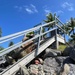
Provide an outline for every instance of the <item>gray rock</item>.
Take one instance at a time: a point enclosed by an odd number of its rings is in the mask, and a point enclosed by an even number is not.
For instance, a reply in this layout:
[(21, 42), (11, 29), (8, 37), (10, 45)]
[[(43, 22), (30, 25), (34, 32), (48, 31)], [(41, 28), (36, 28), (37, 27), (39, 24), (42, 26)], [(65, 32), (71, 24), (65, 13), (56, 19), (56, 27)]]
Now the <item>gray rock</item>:
[(60, 56), (61, 55), (61, 51), (55, 50), (48, 48), (45, 50), (46, 53), (44, 57), (45, 58), (49, 57), (53, 57)]
[(64, 51), (63, 52), (63, 56), (69, 56), (72, 50), (72, 47), (66, 47)]
[(63, 72), (60, 73), (60, 75), (75, 75), (75, 64), (66, 64), (64, 65), (63, 66)]
[(72, 49), (70, 53), (70, 58), (74, 60), (75, 62), (75, 49)]
[(59, 64), (56, 62), (55, 58), (49, 57), (51, 58), (46, 58), (44, 61), (43, 68), (44, 66), (44, 71), (46, 75), (53, 75), (57, 72), (57, 68), (59, 68)]
[(27, 66), (21, 66), (21, 68), (14, 74), (17, 75), (30, 75), (27, 68), (25, 67)]
[(75, 75), (75, 64), (69, 64), (70, 68), (69, 74), (67, 75)]
[(63, 69), (62, 67), (62, 72), (60, 72), (60, 75), (68, 75), (70, 71), (70, 66), (68, 64), (64, 64)]
[(59, 63), (59, 66), (62, 66), (64, 62), (64, 60), (67, 60), (65, 59), (69, 57), (58, 56), (60, 57), (56, 57), (55, 59), (57, 60), (55, 61)]

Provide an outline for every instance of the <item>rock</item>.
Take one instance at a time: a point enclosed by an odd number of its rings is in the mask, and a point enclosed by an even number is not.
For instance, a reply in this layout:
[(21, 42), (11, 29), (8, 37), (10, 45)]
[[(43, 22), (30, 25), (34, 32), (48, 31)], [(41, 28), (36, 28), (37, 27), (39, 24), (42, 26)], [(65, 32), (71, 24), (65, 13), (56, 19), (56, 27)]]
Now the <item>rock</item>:
[[(47, 57), (44, 61), (44, 65), (43, 63), (45, 73), (47, 74), (45, 75), (55, 75), (53, 74), (58, 75), (68, 75), (70, 70), (70, 68), (69, 64), (74, 64), (74, 61), (68, 56), (66, 57), (60, 56), (56, 57)], [(72, 67), (73, 67), (73, 66), (72, 65)], [(72, 75), (72, 74), (71, 73), (71, 75)]]
[(10, 56), (6, 56), (6, 62), (10, 65), (14, 64), (16, 61)]
[(1, 69), (0, 67), (0, 73), (3, 71), (2, 67)]
[(64, 64), (63, 68), (63, 72), (59, 74), (62, 75), (75, 75), (75, 64)]
[(48, 52), (50, 53), (46, 53), (44, 56), (44, 58), (51, 57), (56, 57), (58, 55), (54, 52)]
[(61, 51), (53, 50), (48, 48), (46, 49), (46, 53), (44, 57), (44, 58), (49, 57), (53, 57), (60, 56), (61, 55)]
[(29, 39), (28, 37), (24, 37), (22, 40), (23, 42)]
[(70, 66), (67, 64), (65, 64), (63, 70), (63, 72), (59, 75), (68, 75), (70, 71)]
[(67, 57), (63, 62), (63, 64), (67, 64), (65, 63), (70, 64), (75, 64), (74, 60), (73, 60), (69, 57)]
[(75, 48), (71, 50), (70, 54), (70, 58), (74, 60), (75, 62)]
[(29, 67), (29, 71), (30, 75), (45, 75), (43, 69), (43, 65), (39, 64), (31, 64)]
[(71, 47), (68, 47), (64, 50), (63, 55), (64, 56), (70, 56), (71, 59), (75, 61), (75, 46)]
[(14, 75), (30, 75), (26, 66), (21, 66), (19, 69)]
[(56, 63), (57, 61), (61, 67), (63, 63), (66, 58), (69, 58), (67, 57), (60, 56), (55, 58), (56, 59)]
[(56, 61), (55, 58), (49, 57), (51, 58), (46, 58), (44, 61), (43, 68), (44, 66), (44, 71), (46, 74), (47, 75), (52, 75), (56, 74), (57, 70), (58, 67), (59, 69), (59, 65)]
[(72, 47), (66, 47), (64, 51), (63, 52), (63, 56), (69, 56), (72, 50)]
[(75, 64), (69, 64), (70, 68), (69, 74), (67, 75), (75, 75)]

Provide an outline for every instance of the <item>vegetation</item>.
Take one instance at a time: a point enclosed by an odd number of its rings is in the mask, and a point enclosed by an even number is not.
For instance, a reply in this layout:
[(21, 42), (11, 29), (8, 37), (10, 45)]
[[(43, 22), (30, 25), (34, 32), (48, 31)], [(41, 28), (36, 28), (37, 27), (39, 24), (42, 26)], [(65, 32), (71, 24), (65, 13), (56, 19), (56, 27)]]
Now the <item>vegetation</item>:
[[(6, 55), (8, 56), (11, 56), (15, 53), (14, 50), (10, 52)], [(15, 44), (14, 43), (14, 42), (11, 41), (8, 46), (9, 47)]]
[(10, 46), (14, 45), (14, 42), (11, 41), (8, 46)]
[(0, 51), (4, 49), (1, 45), (0, 47)]
[[(55, 16), (56, 14), (49, 13), (46, 17), (48, 19), (43, 21), (46, 22), (44, 23), (48, 23), (51, 22), (55, 20)], [(48, 29), (49, 31), (49, 29), (54, 27), (53, 24), (51, 24), (45, 27), (49, 28)]]
[(60, 45), (59, 46), (58, 50), (63, 51), (64, 51), (64, 50), (66, 47), (67, 46), (62, 44)]
[(34, 34), (33, 30), (32, 32), (30, 32), (25, 36), (28, 37), (29, 37)]
[[(2, 29), (0, 27), (0, 39), (2, 36)], [(0, 47), (0, 51), (4, 49), (1, 45)]]
[(2, 29), (0, 27), (0, 37), (2, 37)]
[(71, 17), (69, 22), (65, 24), (65, 29), (67, 33), (71, 36), (71, 39), (69, 39), (69, 43), (70, 42), (74, 44), (75, 44), (75, 31), (74, 33), (75, 29), (75, 18), (73, 18)]

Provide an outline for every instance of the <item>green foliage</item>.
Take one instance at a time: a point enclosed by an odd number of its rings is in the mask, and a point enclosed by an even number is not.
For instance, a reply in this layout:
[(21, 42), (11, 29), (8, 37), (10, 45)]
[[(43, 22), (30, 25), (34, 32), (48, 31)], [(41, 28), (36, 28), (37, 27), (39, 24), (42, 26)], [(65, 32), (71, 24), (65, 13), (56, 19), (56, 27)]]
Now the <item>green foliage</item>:
[(75, 31), (74, 33), (75, 29), (75, 18), (71, 17), (69, 22), (67, 24), (66, 22), (65, 29), (71, 37), (71, 39), (69, 39), (69, 44), (70, 42), (75, 44)]
[[(2, 37), (2, 29), (0, 27), (0, 37)], [(1, 45), (0, 47), (0, 51), (4, 49)]]
[(0, 47), (0, 51), (4, 49), (1, 45)]
[(74, 34), (70, 36), (73, 38), (69, 39), (69, 43), (75, 44), (75, 32)]
[(67, 28), (69, 32), (69, 34), (73, 34), (72, 33), (74, 34), (75, 22), (75, 18), (73, 18), (71, 17), (70, 21), (67, 23), (66, 24)]
[(25, 36), (27, 37), (31, 37), (29, 36), (34, 34), (33, 30), (32, 32), (30, 32)]
[(34, 26), (35, 27), (36, 27), (40, 25), (42, 25), (42, 23), (39, 23)]
[(10, 46), (14, 45), (14, 42), (11, 41), (8, 46)]
[(2, 29), (0, 27), (0, 37), (2, 37)]
[(58, 50), (63, 51), (64, 51), (64, 50), (66, 47), (67, 46), (62, 44), (60, 45), (59, 46)]
[[(56, 14), (49, 13), (46, 17), (48, 19), (43, 21), (46, 22), (44, 23), (48, 23), (51, 22), (55, 20), (55, 16)], [(48, 31), (49, 29), (54, 27), (53, 24), (51, 24), (45, 27), (48, 27)]]

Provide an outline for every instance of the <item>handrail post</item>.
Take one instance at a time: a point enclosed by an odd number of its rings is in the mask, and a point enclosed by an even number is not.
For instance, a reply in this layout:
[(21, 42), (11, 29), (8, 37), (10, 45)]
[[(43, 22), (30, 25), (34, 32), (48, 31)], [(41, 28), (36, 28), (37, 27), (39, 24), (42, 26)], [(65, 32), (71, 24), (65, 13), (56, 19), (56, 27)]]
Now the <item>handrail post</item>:
[[(37, 56), (40, 44), (41, 36), (39, 36), (37, 39), (37, 48), (35, 52), (35, 56)], [(40, 27), (39, 34), (40, 35), (41, 33), (41, 29)]]
[[(41, 24), (40, 33), (40, 34), (44, 33), (42, 32), (43, 30), (43, 26)], [(40, 36), (42, 41), (43, 40), (44, 40), (43, 36), (44, 35)]]
[[(56, 49), (58, 49), (59, 44), (57, 36), (57, 28), (55, 31), (55, 35), (56, 45)], [(56, 17), (55, 15), (55, 26), (57, 22)]]

